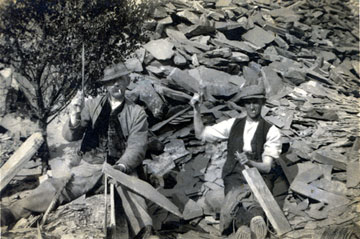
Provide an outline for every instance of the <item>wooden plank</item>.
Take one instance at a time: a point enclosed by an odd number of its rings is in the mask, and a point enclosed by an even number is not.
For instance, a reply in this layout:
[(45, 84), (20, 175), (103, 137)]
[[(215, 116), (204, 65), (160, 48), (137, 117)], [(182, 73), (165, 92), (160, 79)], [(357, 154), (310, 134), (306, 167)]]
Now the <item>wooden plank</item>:
[(307, 184), (303, 182), (298, 181), (294, 181), (290, 186), (290, 189), (297, 193), (318, 201), (334, 206), (339, 206), (344, 205), (350, 202), (347, 198), (339, 195), (322, 190), (312, 185)]
[(289, 223), (285, 217), (282, 211), (269, 190), (260, 174), (256, 168), (249, 168), (242, 171), (242, 173), (251, 189), (264, 211), (267, 217), (279, 236), (292, 230)]
[(37, 151), (40, 147), (44, 141), (44, 139), (41, 133), (38, 132), (31, 135), (16, 151), (0, 169), (0, 191), (2, 191), (19, 171), (24, 167), (26, 162), (32, 158), (32, 157)]
[(148, 183), (135, 177), (130, 176), (118, 170), (113, 169), (111, 165), (104, 163), (103, 168), (103, 172), (113, 178), (117, 181), (122, 185), (126, 187), (130, 190), (134, 192), (155, 203), (168, 211), (181, 218), (183, 218), (182, 214), (179, 210), (177, 206), (173, 204), (170, 200), (156, 190)]

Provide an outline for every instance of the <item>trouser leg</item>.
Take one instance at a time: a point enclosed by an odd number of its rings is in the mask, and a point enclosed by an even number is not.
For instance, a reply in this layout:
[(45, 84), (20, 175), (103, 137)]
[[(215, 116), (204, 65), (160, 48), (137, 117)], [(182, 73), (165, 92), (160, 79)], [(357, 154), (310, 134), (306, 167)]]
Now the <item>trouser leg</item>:
[(234, 187), (229, 191), (228, 191), (226, 195), (220, 211), (220, 231), (224, 234), (226, 234), (231, 233), (232, 229), (232, 224), (236, 216), (237, 211), (241, 202), (241, 198), (243, 193), (242, 188), (243, 187)]
[[(35, 189), (31, 193), (29, 196), (14, 203), (10, 208), (11, 212), (14, 214), (16, 221), (20, 218), (29, 216), (33, 212), (39, 212), (37, 213), (45, 212), (48, 207), (53, 199), (57, 191), (62, 189), (65, 182), (64, 178), (50, 178), (42, 183)], [(92, 165), (84, 162), (77, 166), (71, 169), (73, 176), (66, 186), (61, 192), (58, 199), (58, 204), (62, 204), (66, 202), (69, 202), (84, 194), (94, 187), (94, 186), (100, 178), (102, 174), (101, 169), (101, 165)]]

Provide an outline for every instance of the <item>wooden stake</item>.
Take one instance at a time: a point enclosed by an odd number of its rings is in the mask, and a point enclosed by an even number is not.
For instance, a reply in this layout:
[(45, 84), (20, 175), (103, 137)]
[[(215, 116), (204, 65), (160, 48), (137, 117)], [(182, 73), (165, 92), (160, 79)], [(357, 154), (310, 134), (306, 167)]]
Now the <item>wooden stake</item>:
[(107, 238), (107, 189), (108, 177), (105, 173), (105, 182), (104, 197), (105, 202), (104, 223), (104, 230), (105, 238)]

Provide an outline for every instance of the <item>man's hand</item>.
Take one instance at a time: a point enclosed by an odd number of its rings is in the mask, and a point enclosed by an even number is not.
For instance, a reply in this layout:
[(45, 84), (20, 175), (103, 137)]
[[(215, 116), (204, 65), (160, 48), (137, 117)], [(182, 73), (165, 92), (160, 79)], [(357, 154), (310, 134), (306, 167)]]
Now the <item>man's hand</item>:
[(190, 104), (195, 110), (199, 111), (200, 109), (201, 102), (201, 98), (199, 94), (195, 93), (192, 98), (190, 102)]
[(123, 164), (117, 164), (113, 166), (113, 168), (120, 171), (124, 173), (128, 173), (126, 172), (128, 171), (126, 166)]
[(70, 122), (72, 126), (76, 125), (80, 122), (81, 118), (81, 112), (84, 107), (84, 96), (83, 91), (78, 91), (76, 95), (70, 104)]
[(237, 151), (236, 150), (235, 155), (236, 159), (238, 160), (240, 164), (244, 166), (245, 165), (249, 163), (249, 160), (245, 152), (240, 153)]

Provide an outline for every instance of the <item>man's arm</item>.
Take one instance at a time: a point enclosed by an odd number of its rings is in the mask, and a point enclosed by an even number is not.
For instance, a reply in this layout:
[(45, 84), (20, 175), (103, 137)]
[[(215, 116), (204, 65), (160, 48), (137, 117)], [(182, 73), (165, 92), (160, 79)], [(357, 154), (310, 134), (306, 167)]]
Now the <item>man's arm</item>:
[(273, 159), (272, 157), (268, 156), (263, 156), (262, 160), (264, 161), (260, 162), (256, 162), (252, 160), (249, 160), (247, 164), (250, 166), (255, 167), (262, 173), (269, 173), (272, 167)]
[(145, 156), (147, 143), (148, 130), (148, 126), (147, 117), (145, 111), (139, 106), (137, 106), (129, 113), (127, 121), (130, 120), (132, 121), (126, 123), (130, 124), (129, 128), (129, 135), (127, 141), (127, 146), (124, 153), (121, 157), (116, 163), (118, 165), (124, 165), (125, 167), (124, 171), (128, 173), (135, 169), (135, 168), (141, 164)]
[(62, 132), (64, 138), (68, 141), (76, 141), (82, 139), (84, 133), (87, 127), (90, 120), (90, 116), (88, 108), (85, 104), (82, 93), (83, 92), (79, 91), (70, 104), (69, 117), (65, 124), (64, 124)]
[(266, 141), (264, 145), (264, 151), (262, 155), (262, 162), (257, 162), (250, 160), (249, 161), (248, 165), (255, 167), (261, 172), (265, 173), (269, 173), (272, 167), (274, 159), (279, 158), (281, 151), (282, 144), (281, 141), (281, 134), (280, 130), (276, 127), (272, 126), (269, 130), (266, 137)]
[(194, 125), (195, 135), (197, 139), (202, 140), (202, 134), (205, 128), (203, 122), (201, 118), (200, 107), (200, 97), (198, 94), (194, 94), (194, 95), (191, 100), (190, 103), (192, 105), (194, 113)]

